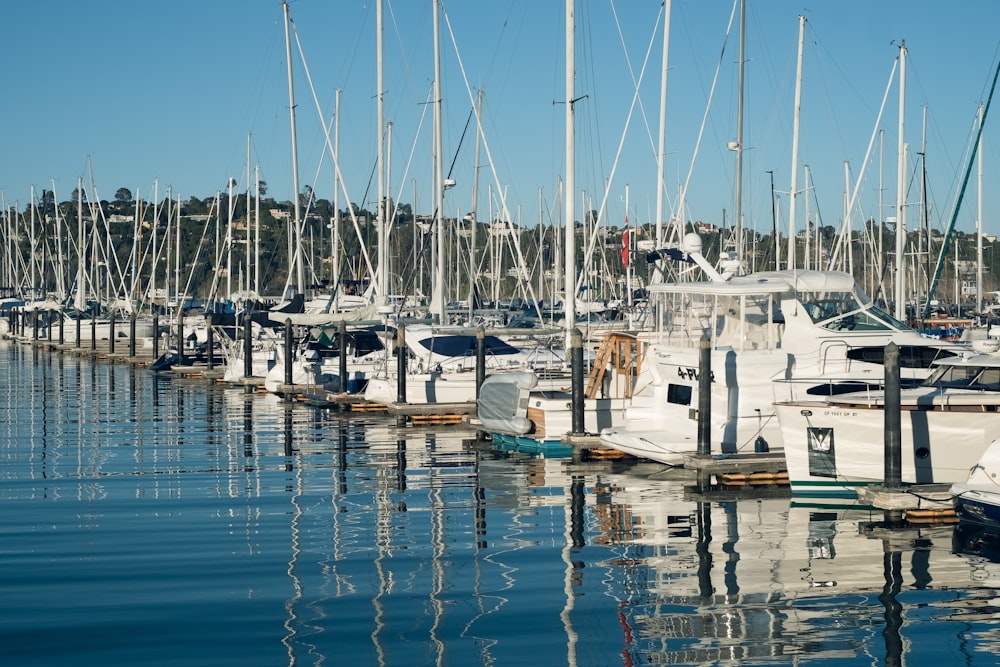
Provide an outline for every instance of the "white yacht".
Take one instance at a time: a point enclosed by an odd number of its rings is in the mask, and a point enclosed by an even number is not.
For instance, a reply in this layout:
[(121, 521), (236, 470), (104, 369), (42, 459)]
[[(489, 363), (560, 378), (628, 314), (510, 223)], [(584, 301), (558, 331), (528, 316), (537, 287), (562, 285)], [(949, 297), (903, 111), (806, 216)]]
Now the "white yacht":
[(875, 306), (850, 275), (839, 271), (768, 271), (695, 282), (660, 283), (648, 286), (654, 327), (638, 335), (644, 346), (641, 374), (648, 375), (626, 409), (621, 424), (601, 431), (600, 437), (605, 446), (675, 466), (697, 450), (699, 345), (705, 335), (711, 350), (711, 452), (780, 450), (786, 443), (773, 406), (776, 400), (795, 400), (881, 386), (884, 376), (883, 357), (885, 345), (894, 340), (901, 349), (901, 368), (910, 383), (926, 376), (932, 360), (956, 355), (960, 349), (956, 344), (927, 339)]

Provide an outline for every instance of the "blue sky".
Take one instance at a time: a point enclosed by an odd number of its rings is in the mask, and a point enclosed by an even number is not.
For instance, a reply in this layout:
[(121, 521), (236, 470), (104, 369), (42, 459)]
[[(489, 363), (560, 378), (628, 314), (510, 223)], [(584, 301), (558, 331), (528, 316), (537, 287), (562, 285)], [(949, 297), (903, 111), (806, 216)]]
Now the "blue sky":
[[(175, 0), (168, 2), (34, 0), (4, 5), (2, 49), (5, 89), (0, 136), (0, 187), (8, 204), (27, 202), (31, 187), (51, 189), (64, 201), (81, 177), (108, 200), (120, 186), (149, 198), (154, 191), (209, 198), (233, 176), (246, 189), (248, 135), (251, 161), (278, 200), (293, 194), (282, 5), (274, 0)], [(788, 0), (750, 0), (748, 7), (744, 153), (744, 225), (764, 231), (771, 230), (770, 178), (773, 171), (783, 229), (791, 176), (792, 118), (799, 14), (807, 16), (799, 160), (811, 169), (810, 215), (824, 224), (838, 225), (843, 215), (846, 163), (852, 184), (863, 177), (858, 219), (878, 216), (879, 152), (865, 166), (865, 151), (876, 126), (885, 130), (881, 164), (885, 206), (895, 203), (898, 92), (892, 87), (880, 125), (875, 120), (902, 39), (908, 47), (906, 140), (910, 147), (908, 201), (917, 201), (918, 153), (925, 152), (932, 221), (939, 227), (948, 222), (964, 167), (978, 103), (986, 100), (996, 65), (1000, 3), (990, 0), (944, 3), (933, 0), (827, 0), (806, 5)], [(475, 153), (474, 128), (461, 141), (475, 92), (483, 89), (486, 148), (480, 153), (479, 220), (486, 220), (503, 195), (514, 219), (526, 225), (557, 219), (557, 179), (564, 174), (564, 3), (557, 0), (443, 1), (442, 66), (445, 168), (457, 182), (446, 203), (449, 214), (470, 211)], [(628, 193), (630, 221), (654, 221), (663, 5), (655, 0), (577, 0), (577, 210), (599, 207), (607, 186), (607, 223), (621, 225)], [(373, 207), (376, 146), (375, 0), (293, 0), (291, 8), (300, 178), (322, 197), (333, 198), (333, 171), (318, 120), (333, 118), (335, 90), (341, 90), (341, 168), (351, 200)], [(677, 207), (677, 183), (687, 182), (686, 219), (733, 223), (735, 158), (726, 145), (736, 134), (737, 35), (735, 26), (723, 53), (733, 0), (672, 0), (664, 164), (668, 207)], [(385, 118), (392, 122), (391, 187), (400, 202), (415, 203), (419, 213), (431, 210), (431, 88), (434, 72), (430, 0), (385, 0)], [(984, 141), (986, 184), (996, 181), (1000, 161), (989, 118)], [(984, 230), (1000, 234), (996, 197), (984, 194)], [(973, 230), (976, 203), (975, 172), (958, 228)], [(315, 90), (315, 102), (295, 40), (296, 34)], [(629, 113), (639, 76), (639, 104)], [(708, 119), (696, 154), (696, 143), (703, 117)], [(712, 105), (708, 93), (720, 62)]]

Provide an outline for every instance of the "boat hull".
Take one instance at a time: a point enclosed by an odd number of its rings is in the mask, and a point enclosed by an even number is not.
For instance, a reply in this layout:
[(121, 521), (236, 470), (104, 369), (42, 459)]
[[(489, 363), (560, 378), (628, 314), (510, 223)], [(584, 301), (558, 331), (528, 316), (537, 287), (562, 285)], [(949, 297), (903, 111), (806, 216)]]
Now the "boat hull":
[[(775, 407), (780, 425), (790, 483), (793, 493), (814, 496), (856, 496), (857, 487), (883, 484), (885, 477), (885, 412), (878, 406), (839, 405), (817, 401), (807, 402), (776, 403)], [(900, 427), (901, 457), (901, 481), (905, 484), (953, 483), (964, 481), (993, 439), (998, 420), (997, 412), (965, 410), (943, 411), (903, 405)]]

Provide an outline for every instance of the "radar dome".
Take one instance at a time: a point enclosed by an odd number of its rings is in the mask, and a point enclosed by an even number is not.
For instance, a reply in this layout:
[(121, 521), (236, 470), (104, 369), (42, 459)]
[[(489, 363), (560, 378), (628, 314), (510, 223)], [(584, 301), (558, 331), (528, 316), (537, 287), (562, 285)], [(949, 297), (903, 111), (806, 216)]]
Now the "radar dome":
[(701, 253), (702, 247), (702, 240), (698, 234), (692, 232), (685, 235), (683, 239), (683, 248), (685, 252), (692, 253)]

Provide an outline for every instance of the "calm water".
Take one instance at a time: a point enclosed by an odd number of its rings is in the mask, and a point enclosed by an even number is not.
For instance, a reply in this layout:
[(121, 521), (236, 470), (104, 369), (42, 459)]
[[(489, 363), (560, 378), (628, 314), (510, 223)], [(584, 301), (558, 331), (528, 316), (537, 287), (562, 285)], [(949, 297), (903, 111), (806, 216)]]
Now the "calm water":
[(628, 665), (651, 664), (996, 665), (1000, 659), (1000, 568), (981, 554), (999, 550), (995, 536), (958, 534), (951, 526), (886, 532), (876, 526), (881, 516), (863, 509), (811, 507), (785, 498), (698, 503), (685, 491), (691, 480), (652, 464), (586, 462), (491, 450), (462, 427), (398, 428), (385, 416), (347, 417), (304, 405), (281, 404), (275, 397), (158, 378), (146, 371), (0, 343), (0, 495), (0, 665)]

